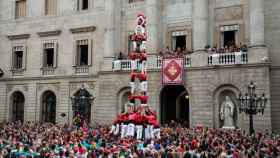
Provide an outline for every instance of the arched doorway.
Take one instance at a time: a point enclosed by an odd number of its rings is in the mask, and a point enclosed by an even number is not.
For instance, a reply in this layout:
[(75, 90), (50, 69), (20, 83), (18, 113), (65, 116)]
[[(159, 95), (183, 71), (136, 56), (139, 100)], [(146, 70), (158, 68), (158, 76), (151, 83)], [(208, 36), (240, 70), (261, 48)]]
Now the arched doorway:
[(73, 97), (71, 97), (72, 101), (73, 117), (77, 116), (78, 113), (80, 115), (82, 120), (87, 121), (85, 122), (90, 123), (91, 119), (91, 105), (93, 100), (93, 96), (83, 87), (82, 87), (75, 93)]
[(11, 101), (12, 101), (11, 112), (12, 114), (11, 121), (22, 121), (23, 123), (24, 119), (24, 110), (25, 98), (23, 94), (21, 92), (17, 91), (12, 94)]
[(160, 110), (161, 116), (161, 123), (163, 124), (168, 123), (172, 120), (177, 121), (184, 123), (185, 126), (189, 127), (190, 122), (189, 121), (189, 95), (187, 91), (184, 86), (180, 85), (170, 85), (166, 86), (162, 89), (160, 98), (161, 102), (161, 106)]
[(123, 92), (121, 96), (120, 109), (120, 113), (128, 112), (127, 111), (127, 107), (129, 103), (129, 99), (128, 98), (130, 94), (130, 91), (126, 91), (124, 92)]
[(42, 123), (43, 122), (48, 122), (55, 123), (56, 121), (56, 95), (51, 91), (47, 91), (43, 93), (42, 98), (41, 116)]

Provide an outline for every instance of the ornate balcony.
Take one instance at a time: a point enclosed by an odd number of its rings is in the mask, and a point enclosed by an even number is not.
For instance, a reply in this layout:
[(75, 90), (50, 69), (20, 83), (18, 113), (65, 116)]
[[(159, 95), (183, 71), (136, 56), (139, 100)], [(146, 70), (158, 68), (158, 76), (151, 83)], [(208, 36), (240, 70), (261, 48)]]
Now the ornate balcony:
[[(124, 71), (132, 69), (131, 68), (131, 60), (129, 59), (126, 59), (122, 60), (114, 60), (112, 64), (112, 67), (113, 71), (117, 71), (124, 70)], [(148, 58), (147, 62), (148, 66), (148, 69), (160, 69), (162, 65), (162, 56), (154, 55), (149, 55)], [(189, 55), (185, 55), (187, 56), (184, 56), (184, 68), (191, 67), (191, 59)], [(141, 64), (139, 63), (141, 62), (137, 61), (137, 65)]]
[(208, 57), (208, 65), (228, 65), (243, 64), (247, 64), (248, 62), (248, 56), (247, 52), (231, 52), (229, 53), (219, 53), (209, 54)]

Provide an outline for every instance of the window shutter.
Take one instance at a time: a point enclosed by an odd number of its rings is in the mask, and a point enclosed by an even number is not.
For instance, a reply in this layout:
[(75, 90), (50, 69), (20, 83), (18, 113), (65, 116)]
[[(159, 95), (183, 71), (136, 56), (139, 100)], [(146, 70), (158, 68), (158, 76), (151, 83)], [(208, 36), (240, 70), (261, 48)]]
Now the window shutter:
[(58, 42), (55, 42), (54, 45), (54, 52), (53, 63), (53, 67), (56, 68), (58, 63), (57, 64), (58, 59), (57, 61), (58, 55)]
[(25, 46), (23, 46), (23, 57), (22, 61), (23, 59), (22, 64), (22, 69), (26, 69), (27, 57), (27, 47)]
[(46, 48), (44, 48), (43, 55), (43, 67), (47, 67), (48, 66), (47, 63), (47, 55)]
[(15, 59), (16, 61), (15, 56), (15, 47), (12, 48), (11, 62), (11, 69), (14, 69), (15, 67), (15, 62), (16, 64)]
[(45, 60), (46, 56), (45, 53), (46, 55), (45, 50), (45, 44), (46, 43), (42, 42), (42, 49), (41, 62), (41, 68), (44, 67), (45, 67)]
[(90, 39), (88, 39), (88, 65), (92, 65), (92, 42), (94, 42)]
[(77, 40), (75, 41), (74, 42), (74, 47), (73, 51), (74, 49), (73, 56), (73, 66), (77, 66), (78, 64), (78, 59), (77, 61), (78, 57), (78, 40)]

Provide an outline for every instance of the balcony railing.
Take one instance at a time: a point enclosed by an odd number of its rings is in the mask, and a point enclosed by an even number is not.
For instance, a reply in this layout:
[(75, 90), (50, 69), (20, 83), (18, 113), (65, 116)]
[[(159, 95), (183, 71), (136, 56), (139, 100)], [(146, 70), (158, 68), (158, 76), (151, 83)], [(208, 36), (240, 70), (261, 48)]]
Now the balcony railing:
[(54, 75), (55, 69), (56, 68), (50, 67), (42, 67), (41, 69), (42, 75), (46, 76), (49, 75)]
[(74, 68), (74, 73), (77, 74), (88, 74), (89, 72), (89, 66), (85, 65), (87, 66), (76, 66), (72, 67)]
[[(122, 70), (130, 70), (131, 68), (131, 60), (127, 59), (123, 60), (114, 60), (112, 65), (112, 69), (115, 71)], [(148, 69), (160, 69), (162, 65), (162, 58), (161, 56), (153, 55), (149, 55), (148, 58), (147, 63)], [(184, 58), (183, 63), (185, 68), (187, 67), (191, 67), (191, 58), (188, 56), (184, 56)], [(137, 68), (140, 64), (140, 61), (137, 61)]]
[(219, 53), (211, 54), (208, 57), (208, 65), (226, 65), (243, 64), (247, 64), (248, 62), (248, 56), (247, 52), (233, 52), (229, 53), (225, 53), (217, 54)]

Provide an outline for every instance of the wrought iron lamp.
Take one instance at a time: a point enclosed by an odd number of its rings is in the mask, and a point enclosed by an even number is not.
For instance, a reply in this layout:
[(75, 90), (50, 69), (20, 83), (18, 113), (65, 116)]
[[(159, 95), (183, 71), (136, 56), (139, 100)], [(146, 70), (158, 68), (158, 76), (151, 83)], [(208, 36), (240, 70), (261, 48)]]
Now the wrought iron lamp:
[(83, 113), (80, 113), (84, 111), (83, 109), (87, 106), (86, 105), (91, 103), (94, 99), (94, 97), (89, 94), (86, 90), (86, 89), (82, 87), (79, 91), (79, 93), (76, 97), (75, 95), (70, 98), (72, 103), (72, 108), (74, 116), (74, 118), (77, 114), (84, 115)]
[(250, 134), (252, 134), (254, 133), (253, 120), (253, 116), (259, 113), (264, 114), (264, 109), (266, 108), (266, 104), (268, 99), (265, 97), (265, 93), (263, 93), (259, 98), (255, 92), (256, 88), (256, 85), (251, 81), (249, 85), (248, 86), (248, 92), (244, 95), (240, 94), (239, 97), (239, 111), (240, 113), (244, 112), (245, 114), (249, 115), (250, 130)]

